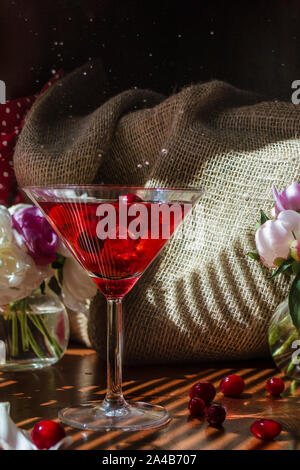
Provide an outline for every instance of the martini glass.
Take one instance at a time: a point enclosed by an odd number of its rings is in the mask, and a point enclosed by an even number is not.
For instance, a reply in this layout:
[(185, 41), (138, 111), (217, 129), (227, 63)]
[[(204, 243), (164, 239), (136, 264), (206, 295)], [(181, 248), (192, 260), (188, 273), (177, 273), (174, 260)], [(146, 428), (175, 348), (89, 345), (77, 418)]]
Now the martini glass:
[(44, 187), (25, 187), (24, 191), (42, 211), (50, 223), (72, 254), (87, 271), (107, 300), (107, 392), (103, 401), (83, 404), (77, 407), (65, 408), (59, 412), (59, 418), (66, 424), (76, 428), (98, 430), (140, 430), (159, 427), (167, 423), (170, 419), (168, 412), (161, 406), (138, 402), (126, 402), (122, 392), (122, 348), (123, 338), (122, 315), (122, 300), (138, 280), (149, 265), (155, 258), (202, 194), (199, 189), (161, 188), (149, 188), (126, 186), (89, 185), (57, 185)]

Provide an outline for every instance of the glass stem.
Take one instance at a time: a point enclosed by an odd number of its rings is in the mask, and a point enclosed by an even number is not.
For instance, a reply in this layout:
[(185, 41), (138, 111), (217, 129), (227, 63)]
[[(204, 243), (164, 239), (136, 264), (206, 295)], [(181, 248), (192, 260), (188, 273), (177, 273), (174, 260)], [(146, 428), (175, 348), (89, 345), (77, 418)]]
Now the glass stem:
[(105, 399), (103, 405), (107, 410), (116, 410), (124, 407), (127, 405), (122, 393), (122, 361), (123, 339), (122, 305), (121, 299), (107, 300), (107, 390)]

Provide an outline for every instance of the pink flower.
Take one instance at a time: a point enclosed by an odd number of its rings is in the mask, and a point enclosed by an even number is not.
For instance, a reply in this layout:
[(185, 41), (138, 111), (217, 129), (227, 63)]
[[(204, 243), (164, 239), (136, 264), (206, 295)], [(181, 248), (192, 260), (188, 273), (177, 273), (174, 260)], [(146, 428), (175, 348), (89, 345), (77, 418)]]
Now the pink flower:
[(279, 213), (277, 219), (273, 220), (269, 220), (260, 227), (256, 233), (255, 240), (258, 253), (263, 264), (268, 267), (275, 267), (279, 265), (281, 261), (290, 257), (290, 246), (293, 241), (300, 239), (300, 214), (292, 210), (286, 210)]
[(16, 212), (12, 215), (13, 227), (19, 234), (23, 240), (27, 248), (29, 254), (34, 260), (37, 265), (44, 265), (52, 263), (56, 258), (56, 251), (58, 243), (58, 237), (45, 218), (39, 208), (35, 207), (27, 207), (29, 208), (24, 208)]
[(277, 217), (281, 211), (289, 210), (300, 211), (300, 185), (296, 182), (294, 182), (283, 191), (280, 194), (274, 184), (272, 189), (275, 202), (275, 213)]
[(299, 262), (300, 260), (300, 240), (295, 240), (290, 244), (291, 255), (293, 259)]

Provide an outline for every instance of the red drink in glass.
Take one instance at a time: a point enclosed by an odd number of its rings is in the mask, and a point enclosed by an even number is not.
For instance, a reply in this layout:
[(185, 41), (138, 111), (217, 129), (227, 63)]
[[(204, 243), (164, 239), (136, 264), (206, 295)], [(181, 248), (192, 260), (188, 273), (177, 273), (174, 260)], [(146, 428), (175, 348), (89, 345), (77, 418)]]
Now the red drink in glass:
[[(159, 210), (162, 204), (158, 202), (125, 202), (124, 209), (127, 213), (126, 226), (122, 225), (121, 214), (122, 206), (117, 202), (109, 202), (115, 211), (116, 217), (115, 230), (110, 234), (108, 229), (105, 240), (97, 236), (97, 226), (103, 217), (96, 214), (103, 211), (98, 209), (105, 202), (67, 202), (63, 203), (49, 202), (40, 202), (40, 206), (58, 231), (65, 243), (108, 299), (122, 298), (134, 285), (151, 262), (157, 255), (183, 219), (184, 215), (184, 204), (177, 204), (181, 210), (172, 211), (172, 204), (163, 204), (164, 209), (168, 208), (165, 219)], [(130, 224), (134, 221), (135, 216), (130, 215), (130, 207), (135, 205), (137, 209), (142, 205), (143, 213), (147, 218), (144, 231), (140, 226), (137, 234), (130, 231)], [(154, 224), (157, 223), (157, 230), (154, 239), (152, 234)], [(154, 204), (158, 210), (154, 210)], [(165, 234), (163, 228), (167, 228)]]
[(68, 407), (59, 411), (59, 418), (66, 424), (80, 429), (103, 430), (124, 430), (131, 431), (151, 429), (167, 424), (170, 419), (168, 412), (164, 407), (139, 401), (127, 402), (122, 394), (122, 358), (123, 340), (122, 299), (130, 290), (157, 255), (190, 210), (200, 198), (202, 191), (194, 188), (150, 188), (110, 185), (54, 185), (52, 186), (37, 186), (24, 188), (27, 195), (38, 205), (72, 254), (83, 266), (107, 299), (107, 389), (105, 397), (102, 401), (94, 403), (85, 403), (77, 407)]

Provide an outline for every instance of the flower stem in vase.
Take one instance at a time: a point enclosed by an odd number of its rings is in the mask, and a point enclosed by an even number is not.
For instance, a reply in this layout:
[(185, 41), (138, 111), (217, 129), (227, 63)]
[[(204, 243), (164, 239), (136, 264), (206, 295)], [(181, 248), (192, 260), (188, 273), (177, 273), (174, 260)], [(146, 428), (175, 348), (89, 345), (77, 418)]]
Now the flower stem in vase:
[(18, 347), (18, 330), (17, 317), (17, 313), (13, 313), (12, 316), (12, 356), (15, 357), (18, 355), (19, 348)]
[(37, 344), (30, 329), (27, 324), (28, 332), (27, 331), (28, 336), (28, 340), (31, 347), (34, 352), (38, 358), (44, 358), (45, 356), (40, 349)]
[(37, 317), (33, 314), (29, 314), (28, 316), (31, 321), (40, 332), (44, 338), (46, 338), (48, 342), (56, 357), (60, 357), (62, 353), (62, 349), (55, 337), (51, 335), (47, 326), (43, 320), (43, 319)]
[(299, 338), (299, 334), (298, 331), (295, 331), (291, 333), (291, 334), (285, 342), (273, 353), (273, 357), (279, 356), (280, 355), (284, 353), (289, 347), (293, 341)]
[[(46, 341), (51, 350), (53, 355), (58, 358), (62, 355), (63, 349), (55, 337), (50, 331), (43, 318), (33, 313), (28, 298), (26, 298), (13, 302), (8, 306), (12, 322), (12, 332), (11, 337), (12, 351), (11, 353), (13, 357), (19, 356), (21, 346), (23, 352), (27, 352), (31, 349), (36, 355), (40, 359), (46, 358), (46, 354), (41, 350), (35, 337), (35, 331), (38, 330), (44, 341)], [(20, 335), (18, 331), (18, 323), (20, 327)]]
[(295, 364), (291, 361), (288, 366), (286, 370), (286, 375), (289, 377), (295, 367)]
[(21, 337), (22, 347), (23, 351), (28, 351), (29, 349), (28, 331), (28, 327), (27, 322), (26, 312), (24, 310), (20, 312), (22, 313), (17, 313), (20, 324), (21, 332)]

